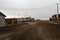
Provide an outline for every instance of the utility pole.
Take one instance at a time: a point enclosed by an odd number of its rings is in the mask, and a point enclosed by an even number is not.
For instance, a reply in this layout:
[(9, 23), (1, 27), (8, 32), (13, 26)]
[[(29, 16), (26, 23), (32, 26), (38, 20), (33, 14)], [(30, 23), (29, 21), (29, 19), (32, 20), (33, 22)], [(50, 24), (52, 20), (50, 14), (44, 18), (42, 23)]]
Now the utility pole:
[(59, 10), (58, 3), (57, 4), (57, 20), (58, 18)]
[(59, 11), (58, 2), (57, 4), (57, 16), (56, 14), (57, 18), (58, 23), (59, 21), (59, 16), (58, 18)]

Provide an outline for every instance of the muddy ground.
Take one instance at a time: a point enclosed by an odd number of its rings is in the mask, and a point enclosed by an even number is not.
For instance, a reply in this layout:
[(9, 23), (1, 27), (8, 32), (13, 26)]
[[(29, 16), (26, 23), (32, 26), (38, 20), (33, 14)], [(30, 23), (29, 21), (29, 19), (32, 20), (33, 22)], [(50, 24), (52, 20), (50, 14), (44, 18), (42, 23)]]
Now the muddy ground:
[(48, 22), (44, 21), (41, 21), (37, 22), (29, 22), (16, 25), (10, 26), (8, 28), (8, 26), (3, 29), (2, 27), (3, 30), (0, 30), (0, 40), (60, 40), (60, 24), (51, 24), (47, 21)]

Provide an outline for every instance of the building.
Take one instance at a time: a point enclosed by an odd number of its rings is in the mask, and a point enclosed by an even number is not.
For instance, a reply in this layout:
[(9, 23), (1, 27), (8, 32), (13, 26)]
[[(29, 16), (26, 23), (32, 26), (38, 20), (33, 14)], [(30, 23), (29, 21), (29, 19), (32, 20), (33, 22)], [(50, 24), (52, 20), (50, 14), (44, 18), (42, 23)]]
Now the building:
[(53, 21), (60, 20), (60, 14), (54, 14), (56, 15), (52, 15), (52, 18), (51, 16), (50, 21)]
[(18, 22), (25, 22), (29, 21), (29, 19), (23, 18), (17, 18)]
[(5, 26), (5, 19), (6, 15), (4, 15), (1, 11), (0, 13), (0, 27), (3, 26)]
[(17, 24), (17, 19), (15, 18), (7, 18), (5, 19), (6, 23), (7, 24)]
[(34, 18), (28, 17), (24, 18), (17, 18), (18, 22), (30, 22), (34, 21)]

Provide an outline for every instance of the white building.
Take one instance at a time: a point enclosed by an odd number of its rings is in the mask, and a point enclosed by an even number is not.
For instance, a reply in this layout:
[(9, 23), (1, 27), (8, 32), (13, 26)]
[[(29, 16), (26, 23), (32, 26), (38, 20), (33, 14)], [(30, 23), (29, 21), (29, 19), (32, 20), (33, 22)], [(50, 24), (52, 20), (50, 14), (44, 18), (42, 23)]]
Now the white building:
[(20, 22), (29, 22), (30, 21), (30, 17), (25, 17), (27, 18), (19, 18), (17, 19), (19, 23)]

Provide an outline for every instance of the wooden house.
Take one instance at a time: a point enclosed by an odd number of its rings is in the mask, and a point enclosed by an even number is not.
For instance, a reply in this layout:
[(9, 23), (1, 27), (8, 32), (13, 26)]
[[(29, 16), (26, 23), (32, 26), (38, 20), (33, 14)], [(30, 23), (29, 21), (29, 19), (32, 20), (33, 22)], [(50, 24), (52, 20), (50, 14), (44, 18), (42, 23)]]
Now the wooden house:
[(15, 18), (7, 18), (5, 19), (6, 23), (7, 24), (17, 24), (17, 19)]

